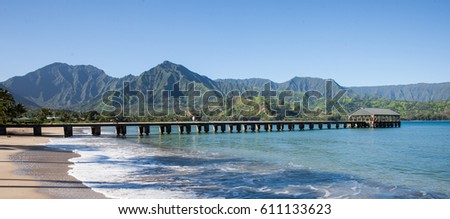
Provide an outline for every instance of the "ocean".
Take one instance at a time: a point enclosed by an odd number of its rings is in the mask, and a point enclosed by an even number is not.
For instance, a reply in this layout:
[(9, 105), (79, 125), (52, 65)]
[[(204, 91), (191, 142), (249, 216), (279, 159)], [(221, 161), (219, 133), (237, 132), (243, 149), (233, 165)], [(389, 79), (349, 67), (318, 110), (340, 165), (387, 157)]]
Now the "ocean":
[(91, 136), (86, 128), (85, 134), (67, 138), (53, 138), (47, 146), (67, 150), (77, 152), (81, 156), (70, 160), (73, 164), (69, 173), (94, 190), (111, 198), (146, 198), (150, 199), (163, 198), (217, 198), (272, 199), (305, 198), (309, 199), (326, 198), (366, 198), (370, 199), (411, 198), (415, 199), (430, 198), (450, 198), (450, 122), (403, 122), (401, 128), (392, 128), (332, 129), (296, 131), (243, 133), (202, 133), (159, 135), (157, 129), (152, 129), (150, 136), (138, 137), (136, 128), (129, 127), (127, 137), (116, 137), (112, 128), (103, 128), (101, 137)]

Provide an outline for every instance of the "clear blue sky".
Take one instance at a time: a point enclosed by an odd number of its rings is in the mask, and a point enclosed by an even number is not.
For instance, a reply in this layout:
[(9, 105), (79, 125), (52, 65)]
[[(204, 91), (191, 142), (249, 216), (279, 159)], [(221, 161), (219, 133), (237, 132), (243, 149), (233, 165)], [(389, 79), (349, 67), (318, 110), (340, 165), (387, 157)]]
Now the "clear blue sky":
[(90, 64), (102, 69), (109, 75), (120, 77), (130, 74), (137, 75), (166, 60), (183, 65), (196, 72), (212, 78), (267, 78), (277, 82), (283, 82), (295, 76), (308, 76), (334, 79), (343, 86), (398, 84), (425, 82), (450, 82), (450, 1), (377, 0), (329, 1), (314, 0), (306, 1), (223, 0), (183, 1), (160, 0), (120, 1), (43, 1), (1, 0), (0, 5), (0, 82), (17, 75), (22, 75), (54, 62), (64, 62), (70, 64)]

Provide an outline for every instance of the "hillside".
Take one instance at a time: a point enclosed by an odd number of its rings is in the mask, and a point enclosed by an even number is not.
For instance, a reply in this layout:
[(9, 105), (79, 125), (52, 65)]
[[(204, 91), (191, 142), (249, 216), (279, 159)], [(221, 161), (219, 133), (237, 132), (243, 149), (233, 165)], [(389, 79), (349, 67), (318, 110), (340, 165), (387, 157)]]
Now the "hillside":
[[(115, 78), (108, 75), (102, 70), (90, 65), (70, 65), (63, 63), (54, 63), (22, 76), (17, 76), (0, 83), (0, 87), (8, 89), (14, 96), (17, 101), (29, 107), (41, 107), (67, 109), (72, 108), (93, 109), (99, 106), (103, 93), (113, 90), (121, 90), (125, 82), (130, 82), (130, 90), (139, 90), (144, 93), (149, 90), (153, 90), (156, 96), (160, 96), (161, 90), (172, 90), (175, 83), (180, 81), (180, 88), (184, 90), (190, 82), (196, 82), (196, 89), (204, 91), (214, 89), (225, 94), (232, 90), (263, 90), (265, 83), (270, 83), (271, 89), (280, 91), (285, 90), (291, 90), (295, 92), (304, 92), (309, 90), (324, 91), (326, 79), (306, 77), (295, 77), (283, 83), (276, 83), (266, 79), (255, 78), (249, 79), (223, 79), (213, 80), (203, 75), (196, 73), (181, 65), (175, 64), (168, 61), (164, 62), (136, 76), (130, 75), (120, 78)], [(450, 83), (442, 83), (438, 84), (422, 84), (367, 87), (349, 87), (349, 92), (352, 96), (384, 98), (389, 100), (424, 101), (431, 101), (450, 100)], [(345, 88), (333, 81), (334, 90)]]
[(433, 84), (424, 83), (405, 85), (380, 86), (364, 87), (349, 87), (353, 92), (360, 95), (365, 96), (377, 97), (385, 99), (394, 100), (419, 101), (419, 102), (430, 101), (435, 101), (450, 100), (450, 82), (445, 83), (441, 83)]
[(87, 65), (81, 65), (73, 66), (62, 63), (54, 63), (22, 76), (17, 76), (9, 79), (1, 84), (10, 91), (18, 101), (28, 105), (34, 105), (42, 107), (61, 108), (68, 108), (93, 99), (109, 87), (112, 86), (117, 79), (110, 77), (103, 71), (93, 66)]

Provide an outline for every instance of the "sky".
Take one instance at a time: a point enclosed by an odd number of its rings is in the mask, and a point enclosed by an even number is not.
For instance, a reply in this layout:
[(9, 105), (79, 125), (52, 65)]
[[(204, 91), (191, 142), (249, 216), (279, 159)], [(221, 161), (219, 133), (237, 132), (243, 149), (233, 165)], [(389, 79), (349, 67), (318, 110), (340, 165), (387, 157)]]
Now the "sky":
[(46, 1), (0, 0), (0, 81), (25, 74), (55, 62), (64, 62), (72, 65), (85, 64), (94, 65), (113, 77), (122, 77), (129, 74), (137, 75), (167, 60), (183, 65), (193, 71), (211, 78), (265, 78), (278, 82), (284, 82), (296, 76), (305, 76), (335, 79), (342, 86), (362, 86), (450, 82), (450, 1), (414, 0), (356, 0), (352, 1), (316, 0), (282, 0), (278, 1), (256, 0), (152, 0), (127, 1), (65, 0)]

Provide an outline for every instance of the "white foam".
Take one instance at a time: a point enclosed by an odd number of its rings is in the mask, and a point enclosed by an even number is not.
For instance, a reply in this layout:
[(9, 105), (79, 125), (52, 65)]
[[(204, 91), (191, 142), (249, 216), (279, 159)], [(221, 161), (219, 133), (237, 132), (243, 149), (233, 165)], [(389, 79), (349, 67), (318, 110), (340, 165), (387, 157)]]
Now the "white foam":
[(258, 190), (262, 192), (266, 192), (273, 191), (271, 189), (266, 186), (263, 187), (258, 189)]
[[(226, 158), (206, 152), (200, 153), (189, 151), (189, 153), (179, 148), (166, 149), (154, 147), (119, 138), (107, 137), (94, 137), (90, 135), (78, 137), (53, 139), (47, 144), (51, 147), (73, 151), (81, 155), (70, 160), (73, 164), (68, 173), (75, 177), (94, 190), (111, 198), (196, 198), (191, 188), (203, 188), (207, 190), (214, 190), (215, 184), (215, 179), (201, 176), (202, 171), (219, 170), (217, 174), (225, 176), (239, 174), (247, 174), (262, 177), (266, 175), (275, 174), (285, 171), (303, 169), (301, 165), (290, 163), (282, 166), (244, 160), (237, 159), (230, 162), (222, 162), (205, 165), (183, 165), (183, 163), (172, 162), (171, 157), (199, 158), (203, 160), (219, 158)], [(284, 185), (280, 187), (271, 187), (270, 183), (262, 185), (254, 178), (243, 178), (244, 182), (248, 183), (250, 189), (269, 194), (290, 195), (300, 197), (304, 195), (317, 195), (323, 198), (364, 198), (379, 193), (379, 188), (357, 180), (347, 180), (328, 183), (314, 183), (307, 185), (293, 181), (291, 185)], [(160, 156), (165, 158), (160, 160), (151, 158)], [(243, 187), (242, 191), (248, 190)]]
[(323, 190), (325, 194), (324, 193), (323, 198), (327, 198), (330, 197), (331, 194), (329, 190), (325, 189), (323, 189)]
[[(52, 139), (48, 144), (49, 147), (73, 151), (81, 156), (69, 160), (73, 163), (68, 173), (76, 178), (95, 191), (103, 194), (107, 197), (114, 198), (156, 198), (160, 199), (169, 198), (193, 198), (192, 194), (176, 191), (167, 190), (159, 188), (147, 188), (145, 187), (154, 184), (154, 182), (148, 182), (141, 180), (133, 174), (144, 166), (149, 167), (155, 166), (154, 164), (146, 165), (145, 164), (139, 165), (130, 162), (130, 159), (136, 159), (141, 155), (151, 155), (153, 151), (147, 147), (139, 147), (128, 142), (123, 146), (124, 142), (113, 138), (90, 137), (68, 138), (63, 138)], [(179, 171), (193, 171), (174, 166), (173, 169), (179, 169)]]

